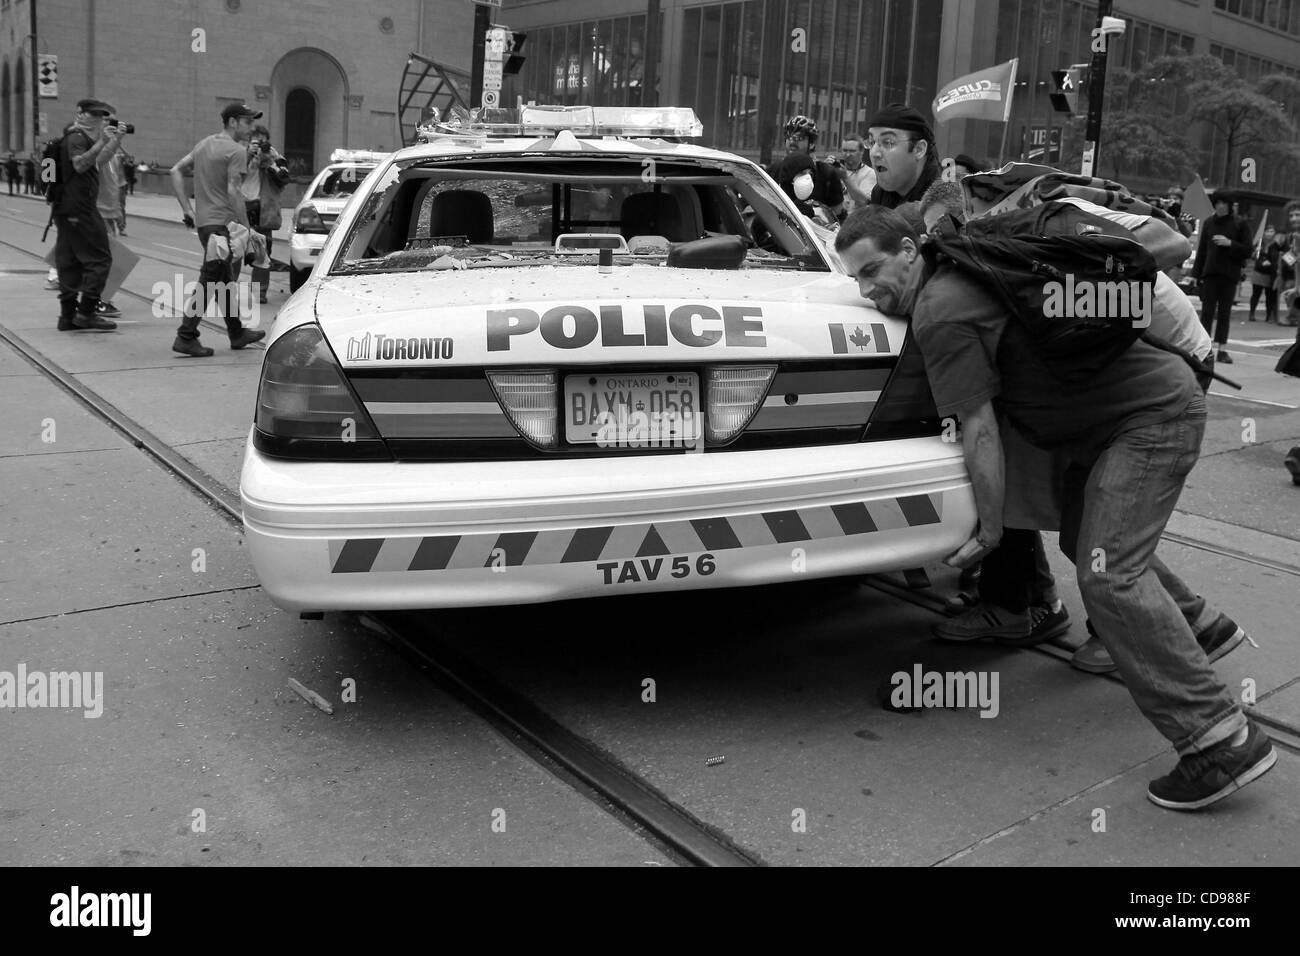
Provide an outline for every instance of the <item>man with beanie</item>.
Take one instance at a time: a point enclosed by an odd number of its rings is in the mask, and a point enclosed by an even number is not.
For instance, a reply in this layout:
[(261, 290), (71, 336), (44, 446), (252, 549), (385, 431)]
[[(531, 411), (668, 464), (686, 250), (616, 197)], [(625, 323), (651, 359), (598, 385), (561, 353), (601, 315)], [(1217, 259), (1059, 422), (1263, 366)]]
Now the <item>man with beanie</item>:
[(892, 209), (904, 203), (920, 201), (930, 184), (939, 176), (939, 164), (932, 130), (920, 112), (903, 104), (890, 104), (877, 113), (870, 121), (866, 145), (870, 163), (877, 176), (877, 183), (871, 194), (871, 202)]
[(1217, 361), (1228, 365), (1233, 361), (1226, 349), (1232, 305), (1242, 276), (1243, 263), (1253, 254), (1253, 239), (1248, 224), (1232, 214), (1229, 198), (1221, 191), (1210, 196), (1215, 213), (1203, 223), (1192, 273), (1193, 280), (1198, 283), (1202, 307), (1202, 322), (1207, 332), (1211, 332), (1218, 347)]
[(117, 325), (97, 312), (112, 262), (106, 226), (97, 209), (100, 184), (100, 170), (112, 157), (120, 145), (118, 127), (106, 125), (106, 119), (115, 112), (110, 104), (94, 97), (78, 101), (76, 121), (63, 138), (55, 173), (62, 186), (62, 197), (51, 213), (57, 232), (54, 261), (58, 272), (60, 311), (57, 328), (61, 331), (114, 331)]

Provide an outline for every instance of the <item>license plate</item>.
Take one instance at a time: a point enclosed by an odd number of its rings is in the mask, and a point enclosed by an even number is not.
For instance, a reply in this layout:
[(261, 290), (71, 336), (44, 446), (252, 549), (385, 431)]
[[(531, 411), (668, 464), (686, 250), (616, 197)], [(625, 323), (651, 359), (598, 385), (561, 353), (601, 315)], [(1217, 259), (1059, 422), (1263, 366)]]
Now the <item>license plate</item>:
[(564, 378), (564, 397), (566, 441), (576, 444), (594, 444), (614, 448), (678, 448), (695, 446), (702, 432), (698, 374), (692, 372), (634, 373), (569, 375)]

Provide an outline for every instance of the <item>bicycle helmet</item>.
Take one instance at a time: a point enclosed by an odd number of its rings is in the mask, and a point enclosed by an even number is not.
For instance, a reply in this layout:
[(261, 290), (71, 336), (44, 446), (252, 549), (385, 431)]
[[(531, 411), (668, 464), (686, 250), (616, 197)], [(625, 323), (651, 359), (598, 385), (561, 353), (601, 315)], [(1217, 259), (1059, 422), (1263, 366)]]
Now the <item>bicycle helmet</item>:
[(796, 115), (787, 121), (783, 129), (783, 133), (786, 138), (799, 133), (806, 135), (810, 147), (815, 145), (819, 135), (815, 121), (804, 115)]

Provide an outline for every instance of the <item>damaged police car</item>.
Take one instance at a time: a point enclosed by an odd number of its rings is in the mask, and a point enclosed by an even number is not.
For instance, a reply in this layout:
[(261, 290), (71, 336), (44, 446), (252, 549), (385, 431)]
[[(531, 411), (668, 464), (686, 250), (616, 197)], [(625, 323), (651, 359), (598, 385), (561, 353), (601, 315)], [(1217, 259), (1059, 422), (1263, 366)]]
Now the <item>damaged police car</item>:
[(257, 574), (277, 605), (300, 612), (511, 604), (644, 591), (748, 585), (922, 566), (959, 548), (976, 522), (960, 445), (944, 439), (906, 323), (869, 308), (806, 220), (761, 168), (746, 159), (686, 142), (701, 131), (690, 109), (527, 108), (489, 113), (493, 122), (429, 127), (421, 144), (394, 153), (368, 176), (334, 229), (310, 278), (275, 319), (240, 482), (247, 539)]

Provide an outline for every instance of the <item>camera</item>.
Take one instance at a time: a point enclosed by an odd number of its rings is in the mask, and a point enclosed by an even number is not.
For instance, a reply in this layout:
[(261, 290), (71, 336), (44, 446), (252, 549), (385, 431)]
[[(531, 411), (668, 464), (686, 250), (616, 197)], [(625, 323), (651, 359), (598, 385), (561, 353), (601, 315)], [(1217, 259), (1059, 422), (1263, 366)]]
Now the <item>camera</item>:
[(135, 130), (135, 125), (128, 123), (124, 123), (119, 121), (115, 121), (108, 124), (117, 128), (120, 133), (124, 135), (129, 134), (134, 134)]

